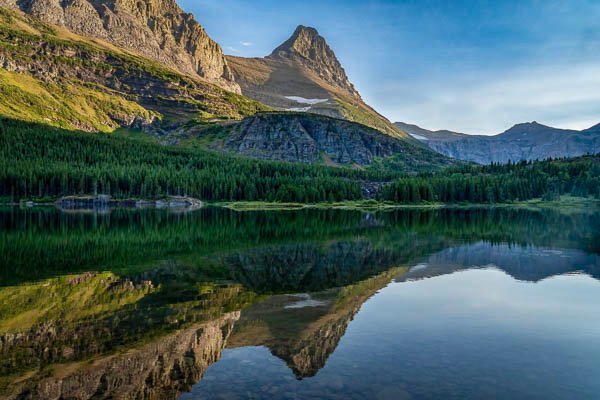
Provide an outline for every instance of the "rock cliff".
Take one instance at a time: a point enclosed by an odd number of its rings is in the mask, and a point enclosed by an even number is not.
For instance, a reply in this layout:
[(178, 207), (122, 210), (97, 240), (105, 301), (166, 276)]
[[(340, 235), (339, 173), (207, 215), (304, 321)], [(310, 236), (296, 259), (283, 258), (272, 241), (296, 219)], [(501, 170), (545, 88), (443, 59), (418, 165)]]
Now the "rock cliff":
[(24, 380), (13, 386), (13, 394), (7, 396), (8, 399), (56, 399), (60, 398), (79, 399), (90, 399), (101, 393), (103, 398), (135, 399), (177, 399), (182, 392), (191, 390), (192, 385), (200, 380), (205, 370), (213, 363), (219, 360), (222, 351), (235, 323), (239, 318), (239, 312), (234, 312), (209, 322), (197, 325), (128, 352), (96, 360), (86, 365), (76, 365), (72, 368), (65, 368), (62, 374), (53, 375), (36, 381)]
[(327, 165), (371, 165), (377, 160), (389, 157), (401, 158), (411, 169), (431, 162), (431, 166), (445, 164), (449, 160), (434, 153), (430, 155), (430, 150), (408, 141), (391, 137), (369, 127), (344, 120), (306, 113), (261, 113), (245, 119), (241, 122), (226, 128), (227, 132), (224, 139), (216, 141), (210, 146), (214, 148), (248, 157), (270, 160), (307, 163), (321, 163)]
[(81, 35), (101, 39), (122, 48), (127, 49), (179, 71), (184, 74), (201, 78), (234, 92), (240, 92), (220, 46), (208, 36), (203, 28), (190, 13), (186, 13), (172, 0), (0, 0), (0, 6), (18, 9), (37, 19), (66, 28)]
[[(256, 110), (268, 108), (256, 102), (225, 90), (201, 79), (182, 74), (175, 70), (97, 39), (77, 35), (21, 13), (0, 7), (0, 115), (7, 117), (72, 129), (109, 132), (119, 127), (139, 127), (152, 125), (154, 133), (168, 132), (191, 120), (234, 119), (253, 114)], [(23, 7), (34, 7), (35, 1), (18, 3)]]

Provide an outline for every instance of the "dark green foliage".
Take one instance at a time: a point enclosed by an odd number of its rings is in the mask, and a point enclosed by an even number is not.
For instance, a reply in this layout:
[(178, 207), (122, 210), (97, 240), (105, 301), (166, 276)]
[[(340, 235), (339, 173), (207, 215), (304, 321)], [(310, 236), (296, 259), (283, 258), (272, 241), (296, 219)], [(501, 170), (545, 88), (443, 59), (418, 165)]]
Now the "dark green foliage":
[(380, 194), (380, 199), (402, 203), (438, 202), (449, 203), (463, 202), (476, 203), (500, 203), (510, 201), (521, 201), (538, 198), (550, 201), (560, 199), (560, 195), (567, 195), (600, 198), (600, 156), (587, 156), (574, 159), (552, 160), (537, 162), (522, 162), (515, 164), (480, 166), (468, 165), (451, 169), (435, 174), (425, 174), (402, 178), (385, 187)]
[(311, 202), (353, 200), (363, 198), (358, 180), (380, 178), (380, 174), (355, 170), (259, 161), (229, 156), (198, 149), (164, 146), (147, 142), (109, 135), (75, 133), (40, 125), (0, 119), (0, 197), (9, 198), (15, 201), (26, 198), (54, 197), (77, 194), (110, 194), (118, 198), (134, 197), (153, 198), (168, 195), (185, 195), (207, 200), (260, 200), (290, 202)]
[(0, 199), (15, 201), (23, 199), (50, 199), (66, 195), (89, 194), (110, 194), (118, 198), (156, 198), (171, 195), (186, 195), (209, 201), (264, 201), (312, 203), (362, 199), (361, 182), (394, 182), (384, 187), (379, 194), (379, 199), (400, 203), (443, 202), (497, 203), (533, 199), (557, 200), (563, 195), (600, 197), (600, 156), (591, 156), (574, 159), (487, 166), (464, 165), (436, 172), (410, 176), (378, 171), (374, 169), (365, 170), (262, 161), (226, 155), (192, 147), (164, 146), (148, 141), (113, 135), (76, 133), (46, 126), (0, 118)]

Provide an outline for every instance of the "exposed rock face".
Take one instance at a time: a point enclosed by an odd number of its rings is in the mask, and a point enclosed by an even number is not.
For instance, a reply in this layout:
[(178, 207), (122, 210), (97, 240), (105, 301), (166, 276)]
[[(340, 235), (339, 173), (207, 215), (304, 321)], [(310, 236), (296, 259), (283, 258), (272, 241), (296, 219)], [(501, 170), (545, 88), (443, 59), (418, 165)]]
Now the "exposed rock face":
[[(85, 131), (111, 131), (119, 127), (143, 128), (158, 136), (173, 132), (192, 119), (238, 119), (254, 113), (256, 109), (266, 110), (266, 106), (223, 89), (204, 80), (185, 75), (151, 60), (129, 53), (106, 42), (78, 35), (55, 27), (20, 12), (0, 7), (0, 114), (6, 117)], [(32, 7), (36, 2), (26, 3)]]
[(347, 76), (340, 62), (323, 37), (313, 28), (299, 26), (291, 37), (278, 47), (266, 58), (246, 58), (227, 56), (236, 80), (241, 86), (243, 94), (275, 108), (291, 111), (309, 112), (361, 123), (379, 130), (389, 135), (399, 137), (408, 137), (405, 133), (398, 129), (385, 118), (365, 103)]
[(408, 152), (411, 145), (401, 140), (390, 137), (366, 126), (342, 120), (306, 114), (288, 114), (266, 113), (247, 118), (234, 128), (221, 145), (224, 150), (245, 156), (268, 160), (274, 160), (305, 163), (346, 164), (369, 165), (377, 157), (385, 157)]
[(182, 392), (189, 391), (194, 384), (201, 379), (204, 372), (210, 365), (218, 360), (235, 323), (239, 318), (239, 312), (234, 312), (213, 321), (195, 326), (154, 342), (136, 350), (132, 350), (120, 355), (104, 358), (72, 371), (33, 382), (26, 381), (16, 385), (14, 394), (7, 397), (11, 399), (87, 399), (94, 398), (100, 393), (103, 398), (132, 399), (177, 399)]
[(549, 127), (536, 122), (519, 124), (501, 134), (494, 136), (469, 135), (448, 131), (429, 131), (418, 126), (401, 123), (396, 123), (399, 127), (428, 145), (432, 149), (447, 156), (462, 160), (472, 161), (482, 164), (516, 162), (523, 160), (540, 160), (550, 158), (573, 157), (589, 154), (596, 154), (600, 152), (600, 129), (597, 125), (584, 131), (566, 130)]
[(82, 35), (102, 39), (123, 48), (128, 49), (191, 76), (198, 76), (231, 91), (240, 92), (220, 46), (209, 37), (203, 28), (194, 18), (192, 14), (183, 12), (174, 0), (0, 0), (0, 5), (21, 10), (30, 15), (43, 21), (61, 26)]
[(340, 62), (323, 37), (319, 35), (316, 29), (308, 27), (299, 26), (291, 37), (285, 42), (275, 49), (268, 58), (275, 59), (284, 59), (293, 60), (304, 65), (309, 69), (313, 71), (323, 80), (345, 91), (353, 97), (360, 99), (360, 95), (349, 80)]

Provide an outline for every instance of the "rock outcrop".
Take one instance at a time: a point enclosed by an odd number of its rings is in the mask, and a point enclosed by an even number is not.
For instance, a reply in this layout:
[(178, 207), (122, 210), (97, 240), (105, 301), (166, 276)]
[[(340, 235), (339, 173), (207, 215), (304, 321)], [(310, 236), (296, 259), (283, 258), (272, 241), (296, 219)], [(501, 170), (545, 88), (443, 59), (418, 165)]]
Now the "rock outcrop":
[(450, 157), (482, 164), (516, 162), (523, 160), (541, 160), (551, 158), (574, 157), (589, 154), (596, 154), (600, 152), (600, 128), (596, 126), (582, 131), (558, 129), (540, 124), (536, 122), (518, 124), (501, 134), (494, 136), (470, 135), (448, 131), (429, 131), (417, 126), (397, 122), (397, 126), (429, 146), (433, 150)]
[(0, 0), (0, 6), (18, 9), (33, 17), (52, 24), (64, 27), (78, 34), (104, 40), (121, 48), (129, 50), (193, 77), (199, 77), (231, 91), (240, 92), (220, 46), (208, 36), (203, 28), (190, 13), (186, 13), (172, 0)]
[[(379, 158), (394, 156), (416, 163), (430, 155), (428, 150), (405, 140), (394, 138), (366, 126), (344, 120), (304, 113), (262, 113), (245, 119), (240, 123), (230, 127), (225, 139), (213, 144), (214, 148), (248, 157), (271, 160), (306, 163), (322, 163), (328, 165), (369, 165)], [(441, 162), (448, 159), (440, 159)]]

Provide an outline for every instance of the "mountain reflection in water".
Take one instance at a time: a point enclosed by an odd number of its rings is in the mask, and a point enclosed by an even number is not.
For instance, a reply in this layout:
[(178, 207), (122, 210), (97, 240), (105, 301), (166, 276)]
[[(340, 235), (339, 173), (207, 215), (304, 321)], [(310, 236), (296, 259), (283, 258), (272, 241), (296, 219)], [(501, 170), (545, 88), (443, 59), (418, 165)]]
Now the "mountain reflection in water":
[[(321, 371), (327, 371), (328, 359), (339, 353), (340, 342), (357, 316), (366, 319), (377, 312), (363, 310), (364, 303), (388, 292), (388, 285), (401, 285), (430, 278), (448, 276), (462, 270), (500, 270), (518, 281), (539, 282), (558, 275), (578, 274), (588, 280), (600, 279), (600, 214), (590, 213), (563, 214), (551, 211), (473, 210), (400, 211), (372, 214), (341, 211), (316, 211), (239, 213), (211, 208), (188, 214), (171, 214), (165, 211), (117, 210), (105, 215), (85, 214), (61, 214), (53, 210), (0, 210), (0, 249), (5, 256), (0, 264), (0, 394), (7, 398), (139, 398), (218, 397), (214, 393), (270, 396), (255, 383), (237, 384), (238, 393), (225, 383), (241, 367), (234, 354), (248, 354), (253, 363), (266, 355), (253, 355), (253, 349), (267, 349), (295, 378), (307, 381), (279, 386), (278, 377), (265, 371), (263, 378), (270, 377), (271, 396), (286, 397), (277, 387), (295, 391), (301, 398), (321, 389)], [(333, 380), (342, 386), (361, 377), (338, 374)], [(398, 395), (398, 387), (383, 381), (382, 394)], [(401, 390), (403, 396), (428, 397), (426, 392), (414, 392), (408, 387)], [(355, 345), (375, 340), (372, 334), (353, 341)], [(230, 355), (234, 358), (218, 362), (222, 354)], [(462, 391), (439, 393), (449, 397)], [(338, 391), (337, 395), (349, 396), (352, 392)]]

